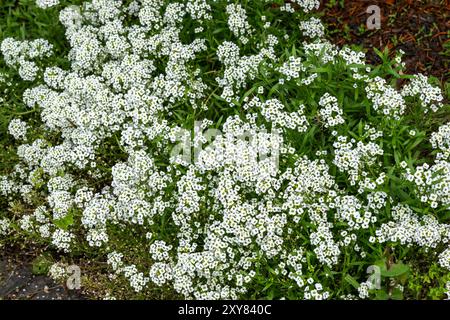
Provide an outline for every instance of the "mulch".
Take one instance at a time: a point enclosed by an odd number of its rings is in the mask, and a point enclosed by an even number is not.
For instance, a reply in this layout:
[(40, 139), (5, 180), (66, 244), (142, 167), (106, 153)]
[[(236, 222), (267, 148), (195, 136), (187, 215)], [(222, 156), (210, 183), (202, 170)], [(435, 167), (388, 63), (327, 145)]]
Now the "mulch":
[[(372, 48), (376, 48), (382, 51), (386, 46), (393, 57), (400, 48), (405, 52), (403, 60), (406, 64), (406, 74), (413, 74), (420, 73), (435, 76), (443, 83), (449, 80), (449, 57), (450, 53), (449, 32), (450, 22), (449, 18), (450, 6), (450, 0), (386, 0), (332, 1), (326, 0), (322, 2), (320, 11), (324, 14), (322, 19), (331, 31), (331, 41), (337, 45), (352, 44), (362, 45), (367, 51), (367, 59), (369, 63), (377, 65), (382, 62)], [(367, 30), (366, 22), (370, 15), (366, 10), (370, 5), (378, 5), (381, 10), (381, 28), (377, 30)], [(445, 45), (448, 49), (445, 55)]]

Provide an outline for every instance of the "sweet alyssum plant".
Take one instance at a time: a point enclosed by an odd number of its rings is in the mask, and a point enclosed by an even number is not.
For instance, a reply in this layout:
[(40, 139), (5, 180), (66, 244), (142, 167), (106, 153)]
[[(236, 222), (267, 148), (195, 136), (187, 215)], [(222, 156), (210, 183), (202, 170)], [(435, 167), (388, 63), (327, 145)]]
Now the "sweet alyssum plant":
[[(51, 39), (1, 39), (1, 53), (9, 71), (2, 73), (3, 103), (7, 103), (13, 81), (25, 85), (19, 101), (30, 110), (12, 118), (7, 130), (16, 147), (17, 161), (0, 176), (0, 232), (6, 244), (14, 234), (24, 241), (35, 241), (55, 248), (64, 256), (80, 256), (107, 261), (111, 275), (111, 296), (116, 295), (114, 284), (126, 280), (141, 299), (158, 286), (185, 298), (204, 299), (255, 298), (328, 299), (414, 296), (416, 287), (408, 284), (408, 275), (432, 267), (440, 280), (433, 283), (440, 299), (449, 295), (450, 279), (450, 136), (449, 109), (440, 90), (425, 75), (403, 76), (400, 54), (393, 62), (381, 53), (384, 63), (377, 67), (366, 65), (364, 52), (338, 47), (325, 40), (325, 27), (312, 13), (321, 3), (315, 0), (272, 1), (140, 0), (93, 0), (74, 5), (56, 0), (36, 0), (37, 7), (58, 13), (70, 49), (67, 55), (56, 58)], [(64, 267), (55, 263), (49, 273), (57, 279), (64, 278)], [(380, 281), (373, 282), (365, 270), (378, 265)]]

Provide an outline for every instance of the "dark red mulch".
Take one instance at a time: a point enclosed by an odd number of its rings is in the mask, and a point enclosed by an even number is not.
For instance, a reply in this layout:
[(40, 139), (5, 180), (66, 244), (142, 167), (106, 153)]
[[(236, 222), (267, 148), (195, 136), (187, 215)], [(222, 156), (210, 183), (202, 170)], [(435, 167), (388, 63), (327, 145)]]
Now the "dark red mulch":
[[(393, 56), (401, 48), (405, 53), (403, 60), (406, 64), (406, 73), (411, 74), (421, 73), (436, 76), (443, 84), (450, 79), (449, 69), (450, 47), (448, 32), (450, 25), (449, 17), (450, 7), (450, 0), (381, 0), (338, 1), (323, 0), (320, 11), (324, 14), (322, 19), (327, 25), (330, 31), (331, 40), (337, 45), (350, 44), (358, 44), (367, 49), (368, 62), (376, 65), (382, 62), (372, 48), (374, 47), (382, 51), (386, 46)], [(367, 30), (366, 22), (370, 14), (365, 11), (370, 5), (378, 5), (381, 10), (381, 30)], [(444, 49), (445, 43), (448, 49)]]

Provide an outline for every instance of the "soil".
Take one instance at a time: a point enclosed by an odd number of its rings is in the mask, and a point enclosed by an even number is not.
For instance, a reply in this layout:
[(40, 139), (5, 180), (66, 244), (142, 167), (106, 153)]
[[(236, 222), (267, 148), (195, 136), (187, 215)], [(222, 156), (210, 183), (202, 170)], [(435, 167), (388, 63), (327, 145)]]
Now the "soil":
[(18, 300), (22, 299), (31, 300), (75, 300), (83, 299), (83, 296), (77, 291), (68, 290), (65, 286), (55, 283), (52, 279), (47, 276), (33, 274), (32, 269), (32, 262), (34, 258), (33, 249), (29, 253), (25, 253), (16, 249), (6, 248), (0, 254), (0, 300)]

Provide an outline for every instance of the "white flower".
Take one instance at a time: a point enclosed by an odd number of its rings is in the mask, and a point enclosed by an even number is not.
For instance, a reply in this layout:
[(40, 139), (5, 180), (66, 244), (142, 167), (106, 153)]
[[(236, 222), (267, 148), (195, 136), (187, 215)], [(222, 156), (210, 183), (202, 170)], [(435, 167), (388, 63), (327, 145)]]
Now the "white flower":
[(343, 124), (345, 121), (343, 117), (343, 110), (339, 107), (337, 99), (326, 92), (320, 99), (319, 104), (322, 108), (319, 109), (319, 114), (321, 118), (325, 123), (325, 127), (332, 127), (338, 125)]
[(36, 0), (36, 5), (41, 8), (44, 9), (46, 9), (55, 6), (59, 4), (59, 0)]
[(449, 270), (450, 270), (450, 249), (445, 249), (439, 256), (439, 258), (438, 262), (440, 266)]
[(401, 94), (406, 97), (412, 96), (412, 97), (416, 96), (418, 97), (425, 112), (431, 111), (435, 112), (443, 106), (443, 97), (440, 88), (434, 87), (428, 83), (428, 79), (424, 74), (419, 74), (414, 76), (413, 80), (403, 88)]
[(226, 8), (226, 13), (229, 15), (228, 20), (228, 25), (230, 29), (237, 38), (240, 38), (243, 43), (247, 43), (247, 36), (249, 36), (251, 32), (251, 28), (247, 20), (247, 15), (244, 8), (238, 4), (229, 4)]
[(52, 235), (52, 244), (55, 246), (59, 249), (65, 252), (69, 252), (70, 250), (71, 244), (75, 237), (73, 234), (67, 231), (61, 229), (57, 229)]
[(308, 20), (300, 22), (300, 28), (305, 36), (307, 36), (311, 38), (322, 37), (324, 36), (325, 32), (325, 28), (320, 19), (316, 18), (313, 17)]
[(8, 128), (9, 133), (17, 140), (26, 140), (27, 131), (29, 127), (26, 122), (23, 121), (19, 119), (14, 119), (10, 121)]
[(314, 9), (319, 9), (320, 5), (320, 1), (318, 0), (293, 0), (293, 2), (301, 6), (304, 12), (309, 12)]
[(9, 233), (10, 226), (10, 222), (7, 218), (3, 218), (1, 219), (0, 220), (0, 235), (7, 235), (8, 231)]
[(393, 88), (387, 85), (385, 80), (379, 77), (377, 77), (371, 80), (367, 80), (368, 84), (367, 83), (366, 89), (367, 97), (373, 102), (373, 106), (374, 110), (382, 114), (387, 116), (391, 116), (395, 119), (399, 119), (400, 117), (405, 111), (406, 106), (402, 95)]
[(65, 279), (66, 278), (68, 274), (67, 271), (67, 267), (65, 264), (58, 262), (53, 264), (52, 264), (49, 269), (48, 274), (50, 277), (56, 281), (60, 281)]

